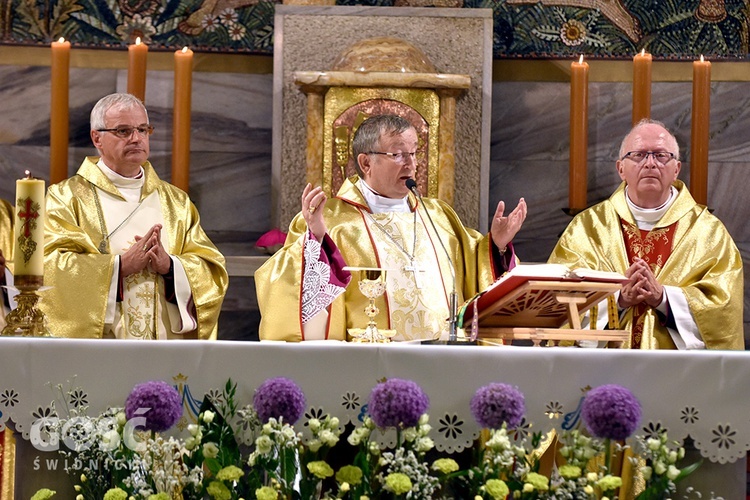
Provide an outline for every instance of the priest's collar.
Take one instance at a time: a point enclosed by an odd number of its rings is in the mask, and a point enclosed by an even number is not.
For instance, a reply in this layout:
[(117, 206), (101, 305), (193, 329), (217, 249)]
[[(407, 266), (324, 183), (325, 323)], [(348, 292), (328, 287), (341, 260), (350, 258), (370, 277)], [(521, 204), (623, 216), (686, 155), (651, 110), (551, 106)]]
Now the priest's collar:
[(627, 204), (639, 228), (649, 230), (661, 219), (677, 198), (678, 192), (673, 185), (670, 188), (670, 195), (665, 203), (656, 208), (642, 208), (633, 203), (628, 194), (628, 189), (626, 185), (625, 191)]
[(97, 165), (105, 176), (118, 188), (141, 188), (145, 181), (145, 177), (143, 167), (140, 167), (140, 173), (135, 177), (126, 177), (121, 175), (107, 166), (101, 158), (100, 158)]
[(361, 177), (357, 182), (357, 186), (361, 192), (372, 213), (397, 212), (410, 212), (411, 210), (408, 201), (408, 195), (402, 198), (395, 199), (382, 196), (373, 190)]

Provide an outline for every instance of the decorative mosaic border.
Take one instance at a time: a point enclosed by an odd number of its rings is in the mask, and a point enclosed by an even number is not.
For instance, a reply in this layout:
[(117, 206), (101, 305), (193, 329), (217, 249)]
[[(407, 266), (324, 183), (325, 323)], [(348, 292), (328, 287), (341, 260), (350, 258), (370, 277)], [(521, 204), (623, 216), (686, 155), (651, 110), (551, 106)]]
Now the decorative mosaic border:
[[(591, 58), (625, 58), (644, 48), (657, 58), (674, 60), (693, 59), (701, 53), (712, 59), (747, 60), (749, 55), (750, 0), (662, 0), (645, 2), (641, 0), (451, 0), (450, 5), (444, 5), (444, 0), (338, 0), (336, 5), (383, 6), (443, 6), (492, 9), (494, 13), (494, 31), (493, 52), (495, 58), (566, 58), (582, 53)], [(75, 46), (93, 48), (123, 47), (139, 36), (155, 50), (172, 50), (186, 46), (204, 52), (272, 54), (275, 1), (263, 0), (50, 0), (44, 3), (33, 0), (0, 0), (0, 45), (44, 45), (63, 36)]]

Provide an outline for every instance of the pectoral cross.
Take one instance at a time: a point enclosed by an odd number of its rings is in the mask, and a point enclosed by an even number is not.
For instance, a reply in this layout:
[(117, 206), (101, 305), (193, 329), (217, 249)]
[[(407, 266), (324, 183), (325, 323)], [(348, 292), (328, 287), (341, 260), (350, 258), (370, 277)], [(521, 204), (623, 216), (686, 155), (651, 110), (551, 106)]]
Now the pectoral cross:
[(419, 275), (420, 272), (425, 272), (425, 269), (419, 268), (412, 258), (410, 265), (406, 265), (403, 269), (404, 271), (413, 273), (413, 274), (417, 289), (421, 289), (422, 287), (421, 281)]

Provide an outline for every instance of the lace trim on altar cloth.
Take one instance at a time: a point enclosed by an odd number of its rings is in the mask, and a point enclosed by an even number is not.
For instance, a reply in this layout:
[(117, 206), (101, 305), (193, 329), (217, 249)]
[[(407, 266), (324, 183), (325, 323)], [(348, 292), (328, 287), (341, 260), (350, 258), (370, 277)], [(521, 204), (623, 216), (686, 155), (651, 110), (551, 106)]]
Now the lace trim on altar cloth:
[(331, 283), (331, 267), (326, 255), (322, 250), (322, 244), (308, 234), (305, 241), (303, 250), (304, 264), (301, 297), (301, 308), (302, 324), (306, 323), (312, 318), (325, 309), (340, 295), (344, 292), (345, 288)]

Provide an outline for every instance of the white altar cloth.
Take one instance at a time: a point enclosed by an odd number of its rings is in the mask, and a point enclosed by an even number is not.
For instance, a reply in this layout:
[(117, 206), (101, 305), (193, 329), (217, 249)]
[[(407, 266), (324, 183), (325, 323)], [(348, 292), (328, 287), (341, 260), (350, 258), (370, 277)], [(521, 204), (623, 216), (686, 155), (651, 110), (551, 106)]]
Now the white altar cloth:
[(33, 421), (50, 415), (51, 401), (57, 400), (57, 409), (64, 407), (54, 386), (60, 383), (66, 390), (77, 388), (76, 398), (85, 400), (93, 416), (109, 406), (122, 406), (133, 385), (150, 380), (163, 380), (177, 387), (184, 396), (187, 420), (193, 419), (201, 400), (210, 390), (221, 390), (229, 377), (238, 384), (237, 397), (241, 405), (252, 402), (253, 390), (267, 378), (283, 376), (294, 380), (304, 391), (308, 405), (306, 414), (331, 413), (344, 423), (360, 419), (371, 389), (384, 377), (410, 379), (420, 384), (430, 399), (429, 414), (437, 449), (452, 452), (469, 447), (480, 431), (470, 413), (469, 402), (477, 389), (493, 381), (515, 385), (525, 395), (526, 415), (522, 427), (532, 423), (531, 432), (576, 424), (583, 388), (615, 383), (630, 389), (642, 403), (643, 419), (637, 433), (644, 434), (658, 427), (667, 428), (670, 439), (682, 439), (690, 435), (703, 456), (717, 463), (735, 462), (750, 450), (750, 353), (723, 351), (635, 351), (608, 349), (406, 345), (366, 345), (335, 342), (294, 344), (255, 342), (73, 340), (65, 339), (0, 338), (0, 431), (12, 419), (15, 428), (27, 441)]

